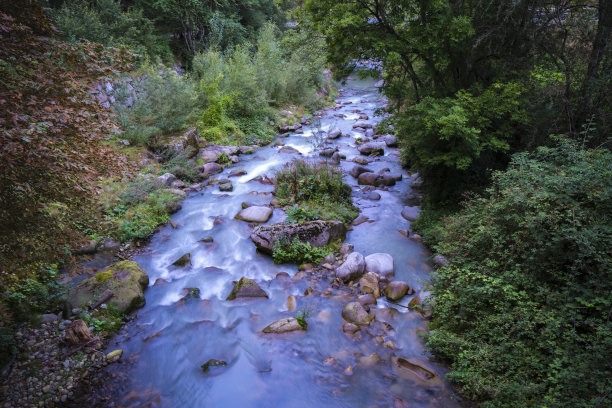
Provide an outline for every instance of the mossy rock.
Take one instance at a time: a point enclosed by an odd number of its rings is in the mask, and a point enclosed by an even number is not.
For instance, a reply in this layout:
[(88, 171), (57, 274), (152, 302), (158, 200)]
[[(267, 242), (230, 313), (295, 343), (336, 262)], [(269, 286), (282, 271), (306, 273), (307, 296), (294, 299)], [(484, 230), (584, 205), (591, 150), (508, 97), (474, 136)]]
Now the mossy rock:
[(145, 305), (144, 289), (149, 285), (149, 278), (145, 271), (143, 271), (137, 263), (132, 261), (120, 261), (108, 267), (91, 277), (86, 279), (68, 293), (67, 298), (68, 303), (73, 307), (82, 308), (97, 301), (105, 290), (109, 290), (113, 293), (113, 297), (106, 303), (114, 307), (121, 313), (129, 313)]
[(236, 284), (228, 296), (226, 300), (233, 300), (237, 298), (252, 298), (263, 297), (268, 298), (267, 293), (261, 289), (259, 285), (253, 280), (247, 278), (243, 276)]

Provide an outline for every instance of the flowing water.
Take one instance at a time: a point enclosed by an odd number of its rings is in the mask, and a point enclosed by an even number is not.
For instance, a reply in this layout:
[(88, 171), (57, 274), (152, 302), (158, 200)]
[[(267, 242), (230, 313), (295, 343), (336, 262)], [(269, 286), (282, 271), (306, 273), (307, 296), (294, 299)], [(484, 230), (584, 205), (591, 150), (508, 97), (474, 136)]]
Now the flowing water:
[[(224, 194), (214, 186), (190, 195), (172, 219), (176, 227), (167, 226), (153, 237), (146, 251), (134, 258), (149, 275), (151, 284), (145, 293), (146, 305), (109, 345), (109, 351), (120, 347), (124, 352), (121, 362), (106, 368), (116, 384), (111, 402), (117, 406), (204, 407), (388, 407), (401, 402), (409, 407), (453, 407), (459, 405), (448, 385), (439, 378), (425, 381), (406, 374), (392, 365), (392, 357), (416, 358), (441, 377), (445, 374), (442, 367), (428, 361), (419, 333), (427, 324), (415, 311), (388, 304), (381, 297), (377, 306), (377, 319), (389, 323), (394, 329), (375, 324), (353, 338), (342, 332), (341, 308), (355, 298), (345, 288), (323, 296), (334, 275), (292, 279), (298, 270), (296, 265), (275, 265), (270, 257), (257, 253), (249, 237), (252, 229), (246, 222), (233, 219), (244, 201), (259, 204), (270, 203), (273, 186), (250, 180), (260, 175), (273, 176), (275, 170), (299, 155), (278, 153), (278, 147), (267, 147), (257, 151), (235, 166), (247, 171), (246, 175), (231, 179), (235, 190)], [(386, 191), (379, 190), (381, 201), (368, 201), (353, 177), (345, 176), (345, 181), (354, 188), (354, 204), (371, 220), (353, 228), (347, 235), (347, 241), (363, 255), (384, 251), (394, 256), (396, 276), (418, 290), (426, 280), (431, 269), (427, 253), (422, 245), (407, 239), (399, 230), (409, 230), (409, 223), (399, 215), (410, 194), (409, 179), (404, 171), (404, 179)], [(324, 131), (336, 125), (347, 135), (333, 141), (348, 158), (339, 164), (346, 173), (355, 164), (349, 160), (357, 155), (352, 125), (363, 112), (375, 123), (374, 110), (385, 104), (372, 80), (347, 81), (337, 100), (337, 105), (324, 111), (321, 126)], [(302, 308), (312, 311), (307, 330), (279, 335), (260, 333), (265, 326), (282, 317), (295, 316)], [(269, 299), (225, 301), (236, 280), (243, 276), (255, 279), (269, 295)], [(302, 132), (281, 140), (312, 160), (321, 160), (313, 148), (313, 129), (305, 125)], [(386, 155), (368, 166), (374, 169), (388, 167), (394, 172), (402, 172), (396, 149), (386, 149)], [(199, 367), (210, 359), (225, 360), (228, 366), (213, 368), (206, 374)], [(200, 288), (200, 298), (181, 302), (183, 288)], [(190, 251), (192, 266), (184, 268), (170, 266), (177, 259)], [(297, 311), (287, 311), (286, 300), (289, 295), (297, 296)], [(270, 223), (284, 220), (283, 210), (275, 209)], [(382, 347), (380, 339), (392, 340), (397, 350)], [(202, 238), (211, 236), (214, 243), (202, 243)], [(304, 296), (307, 287), (314, 287), (314, 293)], [(364, 358), (377, 352), (380, 360)], [(153, 285), (160, 277), (168, 283)], [(291, 277), (275, 276), (286, 271)], [(410, 298), (406, 296), (402, 301), (405, 306)]]

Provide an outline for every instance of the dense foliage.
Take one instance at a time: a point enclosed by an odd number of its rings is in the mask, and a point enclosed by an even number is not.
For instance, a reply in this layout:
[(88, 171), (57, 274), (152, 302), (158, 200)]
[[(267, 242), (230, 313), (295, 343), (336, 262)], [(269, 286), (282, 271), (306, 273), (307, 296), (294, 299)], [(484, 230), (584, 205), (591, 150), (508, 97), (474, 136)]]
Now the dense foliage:
[(566, 133), (578, 138), (587, 127), (590, 135), (589, 146), (597, 146), (609, 139), (611, 115), (609, 94), (612, 87), (610, 38), (612, 31), (612, 5), (606, 1), (584, 3), (575, 1), (519, 1), (505, 0), (466, 2), (461, 1), (313, 0), (307, 2), (308, 20), (326, 36), (331, 61), (339, 67), (351, 67), (355, 60), (369, 58), (381, 62), (384, 72), (384, 92), (390, 99), (399, 139), (403, 141), (405, 162), (424, 176), (432, 201), (457, 200), (464, 189), (474, 189), (489, 182), (489, 169), (503, 169), (512, 153), (549, 143), (548, 135)]
[(330, 220), (338, 220), (349, 224), (357, 215), (352, 204), (351, 188), (343, 182), (341, 172), (336, 168), (323, 164), (317, 164), (298, 160), (289, 164), (276, 174), (276, 197), (282, 205), (297, 204), (307, 210), (290, 209), (287, 214), (293, 219), (312, 219), (316, 215), (319, 219)]
[(437, 271), (433, 283), (435, 306), (428, 343), (435, 354), (452, 362), (449, 378), (460, 384), (465, 395), (492, 407), (541, 406), (592, 407), (603, 406), (612, 386), (612, 370), (609, 359), (612, 348), (612, 297), (612, 156), (608, 150), (581, 150), (568, 140), (562, 140), (559, 147), (539, 149), (531, 154), (516, 154), (507, 171), (494, 174), (492, 185), (485, 196), (469, 199), (459, 213), (444, 220), (436, 250), (452, 259), (451, 264)]
[[(611, 294), (610, 146), (612, 115), (612, 1), (551, 1), (360, 0), (307, 0), (304, 24), (314, 27), (326, 37), (330, 62), (336, 65), (338, 78), (350, 72), (358, 60), (369, 59), (380, 63), (391, 116), (383, 122), (393, 125), (402, 144), (404, 162), (424, 178), (426, 198), (421, 215), (411, 227), (423, 235), (427, 243), (451, 259), (451, 265), (437, 271), (433, 282), (435, 309), (428, 344), (435, 354), (452, 362), (448, 377), (460, 386), (460, 392), (485, 406), (547, 406), (590, 407), (610, 405)], [(549, 135), (564, 135), (561, 141)]]

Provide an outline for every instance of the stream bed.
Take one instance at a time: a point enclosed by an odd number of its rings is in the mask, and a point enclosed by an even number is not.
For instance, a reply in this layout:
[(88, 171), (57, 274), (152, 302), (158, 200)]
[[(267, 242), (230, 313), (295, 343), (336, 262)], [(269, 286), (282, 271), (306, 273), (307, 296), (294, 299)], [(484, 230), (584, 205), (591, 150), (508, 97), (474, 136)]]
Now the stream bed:
[[(269, 256), (259, 254), (249, 237), (252, 230), (248, 223), (234, 219), (243, 202), (269, 204), (274, 186), (251, 180), (259, 175), (273, 176), (275, 171), (294, 159), (322, 160), (311, 141), (316, 128), (304, 126), (301, 132), (279, 140), (302, 154), (279, 153), (279, 147), (263, 147), (233, 167), (245, 169), (246, 175), (231, 178), (234, 187), (232, 192), (221, 192), (215, 185), (189, 196), (172, 219), (173, 226), (166, 226), (153, 236), (147, 248), (133, 259), (149, 274), (150, 286), (146, 292), (146, 304), (109, 344), (107, 352), (119, 348), (123, 350), (122, 360), (106, 368), (111, 396), (104, 406), (204, 407), (455, 407), (460, 405), (444, 377), (445, 369), (429, 360), (419, 333), (426, 329), (426, 321), (418, 313), (379, 298), (376, 306), (376, 323), (352, 337), (342, 332), (341, 308), (357, 296), (346, 287), (329, 292), (334, 272), (296, 279), (297, 265), (276, 265)], [(356, 164), (351, 160), (360, 155), (356, 148), (355, 137), (364, 135), (351, 128), (361, 115), (367, 115), (371, 124), (381, 119), (373, 113), (386, 102), (378, 92), (373, 80), (348, 80), (341, 88), (335, 106), (324, 110), (319, 127), (326, 131), (338, 126), (345, 135), (332, 142), (347, 159), (340, 162), (347, 183), (353, 188), (353, 202), (369, 220), (348, 231), (346, 242), (364, 255), (380, 252), (392, 254), (394, 260), (396, 280), (403, 280), (418, 292), (423, 286), (431, 270), (430, 255), (420, 243), (409, 240), (400, 230), (410, 230), (410, 225), (400, 214), (404, 206), (411, 205), (410, 177), (399, 165), (399, 150), (386, 148), (385, 155), (367, 166), (375, 170), (386, 167), (395, 173), (403, 173), (403, 180), (391, 187), (376, 190), (382, 197), (377, 201), (368, 199), (368, 194), (348, 172)], [(262, 334), (261, 329), (279, 318), (294, 316), (301, 310), (309, 310), (308, 330), (281, 334)], [(242, 275), (255, 280), (269, 295), (269, 299), (224, 300)], [(395, 357), (419, 361), (437, 376), (430, 380), (406, 374), (393, 363)], [(202, 372), (201, 365), (211, 359), (226, 361), (227, 365)], [(171, 264), (189, 251), (192, 266), (180, 268)], [(184, 288), (199, 288), (199, 299), (182, 300)], [(286, 301), (289, 295), (296, 295), (298, 308), (289, 311)], [(283, 221), (284, 212), (276, 208), (269, 223)], [(405, 296), (400, 303), (406, 306), (411, 297)], [(389, 339), (396, 349), (383, 346)], [(201, 242), (204, 237), (212, 237), (214, 242)], [(219, 177), (227, 177), (231, 169), (226, 169)], [(310, 295), (303, 295), (309, 286), (314, 290)]]

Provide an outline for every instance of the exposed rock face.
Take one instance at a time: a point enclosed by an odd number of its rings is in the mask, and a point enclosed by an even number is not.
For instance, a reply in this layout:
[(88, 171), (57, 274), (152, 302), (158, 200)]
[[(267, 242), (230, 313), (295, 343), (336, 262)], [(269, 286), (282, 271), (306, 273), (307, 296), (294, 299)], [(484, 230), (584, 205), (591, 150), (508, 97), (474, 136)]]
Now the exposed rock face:
[(428, 291), (420, 291), (417, 295), (412, 298), (408, 305), (408, 307), (412, 309), (416, 309), (423, 317), (428, 318), (432, 316), (432, 310), (431, 305), (427, 302), (427, 298), (432, 294)]
[(300, 224), (289, 224), (281, 223), (257, 226), (251, 235), (251, 238), (259, 250), (265, 253), (272, 254), (276, 240), (286, 240), (290, 242), (296, 237), (303, 242), (308, 242), (313, 247), (318, 247), (326, 245), (338, 239), (343, 239), (347, 230), (341, 221), (327, 221), (317, 220), (307, 222)]
[(394, 281), (389, 283), (385, 289), (385, 295), (389, 300), (394, 301), (399, 301), (402, 297), (406, 295), (409, 289), (409, 285), (405, 282), (401, 281)]
[(272, 215), (273, 211), (270, 207), (262, 206), (250, 206), (240, 211), (234, 218), (249, 222), (254, 222), (263, 223), (267, 222)]
[(68, 303), (73, 307), (82, 308), (89, 303), (97, 300), (106, 290), (110, 290), (114, 295), (107, 303), (115, 307), (122, 313), (128, 313), (145, 305), (144, 289), (148, 286), (149, 278), (145, 271), (143, 271), (137, 263), (132, 261), (121, 261), (108, 267), (91, 277), (86, 279), (68, 293), (67, 298)]
[(358, 252), (354, 252), (349, 254), (345, 262), (336, 269), (336, 277), (345, 282), (352, 281), (359, 279), (363, 275), (365, 268), (365, 260), (362, 254)]
[(366, 326), (370, 324), (371, 318), (361, 303), (357, 302), (351, 302), (344, 307), (342, 311), (342, 316), (347, 322), (352, 323), (359, 326)]
[(392, 361), (394, 367), (400, 375), (411, 377), (428, 383), (435, 382), (441, 382), (440, 377), (435, 374), (433, 370), (429, 368), (425, 362), (422, 362), (415, 359), (406, 359), (402, 357), (393, 357)]
[(393, 258), (390, 254), (382, 253), (375, 253), (365, 257), (365, 268), (366, 272), (371, 272), (376, 274), (380, 277), (391, 279), (394, 275), (394, 262)]
[(407, 206), (405, 207), (404, 207), (401, 213), (401, 214), (406, 220), (411, 221), (415, 221), (418, 217), (420, 211), (419, 207), (415, 206)]
[(224, 181), (219, 183), (219, 190), (222, 191), (229, 192), (233, 191), (233, 187), (232, 183), (228, 180), (226, 180)]
[(197, 128), (191, 128), (179, 135), (163, 136), (154, 140), (154, 145), (158, 147), (169, 147), (178, 152), (185, 151), (192, 151), (192, 157), (196, 155), (199, 148), (199, 132)]
[(300, 330), (305, 330), (299, 323), (295, 317), (290, 317), (288, 318), (283, 318), (276, 321), (272, 323), (263, 329), (263, 333), (283, 333)]
[(254, 281), (246, 277), (242, 277), (236, 284), (226, 299), (227, 300), (233, 300), (237, 298), (257, 298), (261, 297), (268, 298), (267, 293), (261, 289), (259, 285)]
[(284, 146), (279, 149), (279, 153), (292, 154), (301, 154), (298, 150), (291, 146)]
[(384, 149), (386, 145), (384, 142), (369, 142), (362, 145), (358, 148), (359, 152), (363, 155), (380, 155), (380, 156), (384, 155)]
[(209, 163), (216, 162), (220, 157), (223, 153), (227, 157), (233, 156), (240, 153), (240, 148), (236, 146), (226, 146), (212, 145), (200, 150), (197, 157), (204, 161), (204, 163)]

